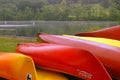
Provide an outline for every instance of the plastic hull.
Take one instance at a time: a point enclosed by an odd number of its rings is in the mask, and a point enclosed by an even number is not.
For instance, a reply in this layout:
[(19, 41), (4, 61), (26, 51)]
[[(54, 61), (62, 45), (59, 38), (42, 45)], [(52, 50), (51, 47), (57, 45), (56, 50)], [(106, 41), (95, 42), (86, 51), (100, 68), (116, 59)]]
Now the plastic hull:
[(64, 36), (77, 39), (89, 41), (94, 42), (96, 42), (109, 45), (111, 46), (120, 47), (120, 41), (118, 40), (110, 39), (106, 38), (92, 37), (84, 37), (80, 36), (66, 35), (62, 35)]
[(60, 73), (56, 72), (43, 69), (41, 69), (37, 68), (36, 70), (37, 72), (38, 80), (69, 80), (67, 77)]
[(21, 54), (14, 53), (10, 53), (0, 52), (0, 77), (5, 79), (8, 80), (37, 80), (37, 76), (34, 64), (31, 58)]
[(46, 68), (52, 70), (57, 71), (68, 74), (81, 78), (87, 80), (111, 80), (110, 76), (109, 75), (105, 69), (104, 67), (99, 60), (90, 53), (87, 51), (80, 49), (68, 46), (59, 45), (53, 44), (49, 44), (41, 43), (43, 44), (31, 43), (23, 43), (18, 45), (16, 51), (22, 53), (26, 55), (28, 55), (33, 58), (34, 61), (36, 65), (38, 65), (40, 67)]
[(86, 32), (74, 34), (77, 36), (85, 36), (98, 37), (108, 38), (113, 39), (120, 40), (120, 24), (119, 26), (115, 26), (108, 28), (103, 29), (91, 32)]
[(47, 34), (41, 33), (39, 33), (38, 36), (39, 40), (43, 42), (52, 43), (58, 44), (67, 45), (74, 47), (80, 48), (86, 50), (87, 50), (97, 57), (105, 66), (108, 71), (112, 77), (119, 79), (120, 79), (120, 63), (119, 65), (120, 61), (120, 48), (113, 46), (112, 46), (105, 44), (100, 43), (86, 40), (80, 39), (69, 38), (64, 36), (54, 35)]

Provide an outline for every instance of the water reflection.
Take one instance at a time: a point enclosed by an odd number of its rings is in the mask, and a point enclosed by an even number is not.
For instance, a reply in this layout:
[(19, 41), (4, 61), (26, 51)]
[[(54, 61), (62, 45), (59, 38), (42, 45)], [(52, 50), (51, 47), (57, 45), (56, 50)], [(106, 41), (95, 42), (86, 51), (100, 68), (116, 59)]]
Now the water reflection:
[(118, 25), (118, 23), (113, 21), (7, 21), (9, 22), (5, 22), (7, 23), (5, 24), (1, 22), (0, 23), (1, 24), (0, 27), (0, 35), (6, 35), (19, 36), (34, 37), (35, 37), (38, 32), (43, 32), (53, 34), (74, 34), (80, 32), (88, 31), (92, 31), (103, 28), (113, 26)]

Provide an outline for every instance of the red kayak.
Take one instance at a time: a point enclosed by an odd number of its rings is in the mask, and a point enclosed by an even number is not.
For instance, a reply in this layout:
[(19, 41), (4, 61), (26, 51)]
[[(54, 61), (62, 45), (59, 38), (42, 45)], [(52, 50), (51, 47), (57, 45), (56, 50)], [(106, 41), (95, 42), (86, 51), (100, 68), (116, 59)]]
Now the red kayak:
[(38, 39), (42, 41), (43, 43), (43, 41), (49, 43), (53, 43), (57, 44), (68, 45), (74, 47), (75, 47), (86, 50), (90, 52), (98, 58), (105, 66), (108, 71), (112, 77), (119, 79), (120, 79), (120, 63), (119, 65), (120, 61), (120, 48), (112, 46), (105, 44), (100, 43), (87, 40), (79, 39), (69, 38), (64, 36), (56, 35), (47, 34), (43, 33), (39, 33), (38, 35)]
[(96, 37), (100, 37), (113, 39), (120, 40), (120, 25), (116, 26), (115, 26), (103, 29), (91, 32), (86, 32), (74, 34), (77, 36), (85, 36)]
[(22, 53), (31, 57), (32, 57), (36, 65), (40, 67), (46, 68), (52, 70), (57, 71), (68, 74), (81, 78), (87, 80), (112, 80), (108, 73), (105, 69), (104, 67), (99, 60), (90, 53), (87, 51), (80, 49), (68, 46), (54, 44), (42, 43), (22, 43), (18, 45), (16, 51), (20, 53)]

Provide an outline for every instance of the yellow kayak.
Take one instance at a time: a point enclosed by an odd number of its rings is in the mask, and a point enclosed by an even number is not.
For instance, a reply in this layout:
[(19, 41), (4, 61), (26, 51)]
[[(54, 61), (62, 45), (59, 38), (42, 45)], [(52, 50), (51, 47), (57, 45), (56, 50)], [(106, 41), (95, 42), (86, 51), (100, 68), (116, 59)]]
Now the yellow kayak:
[(120, 47), (120, 41), (118, 40), (111, 39), (105, 38), (91, 37), (82, 37), (78, 36), (80, 37), (76, 36), (68, 35), (62, 35), (64, 36), (72, 38), (80, 39), (85, 40), (94, 41), (92, 42), (97, 42), (109, 45), (111, 46)]
[(41, 69), (37, 69), (38, 80), (68, 80), (65, 76), (59, 73), (52, 71)]

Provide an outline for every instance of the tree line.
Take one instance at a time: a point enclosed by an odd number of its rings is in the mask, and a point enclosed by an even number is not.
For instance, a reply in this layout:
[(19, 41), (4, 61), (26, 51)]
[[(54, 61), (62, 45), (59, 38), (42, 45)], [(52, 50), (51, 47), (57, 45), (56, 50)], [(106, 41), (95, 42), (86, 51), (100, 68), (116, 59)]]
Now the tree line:
[[(0, 3), (0, 20), (70, 20), (74, 21), (79, 20), (85, 21), (86, 20), (109, 20), (113, 21), (120, 20), (120, 10), (116, 8), (114, 3), (111, 2), (111, 0), (104, 0), (104, 1), (104, 3), (98, 3), (103, 0), (90, 0), (95, 2), (94, 3), (88, 4), (84, 1), (90, 1), (88, 0), (32, 0), (34, 1), (30, 0), (1, 0)], [(105, 1), (109, 1), (110, 2), (105, 2)], [(79, 2), (82, 1), (84, 2)]]

